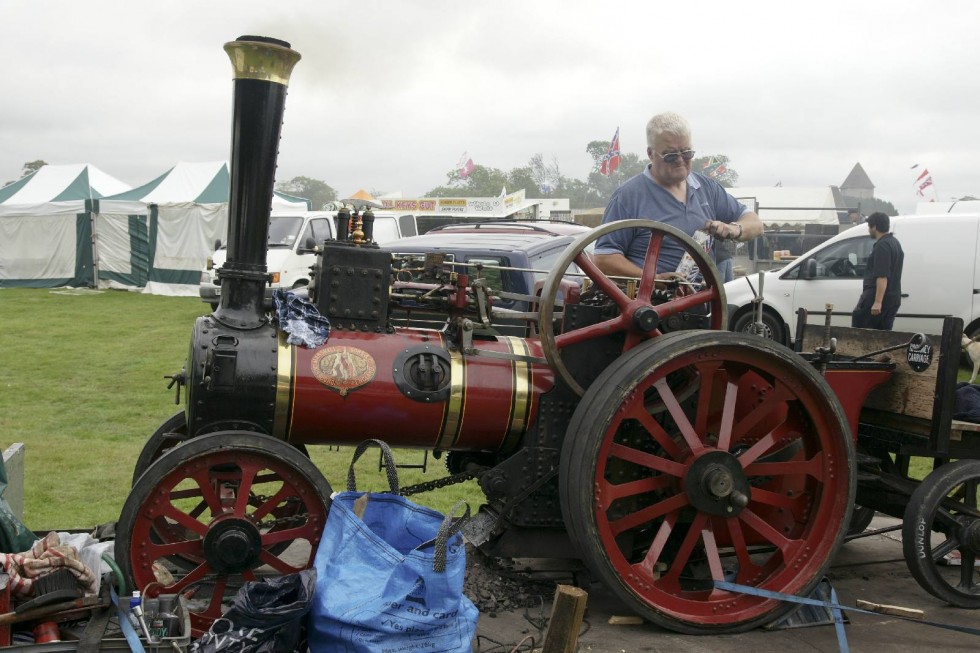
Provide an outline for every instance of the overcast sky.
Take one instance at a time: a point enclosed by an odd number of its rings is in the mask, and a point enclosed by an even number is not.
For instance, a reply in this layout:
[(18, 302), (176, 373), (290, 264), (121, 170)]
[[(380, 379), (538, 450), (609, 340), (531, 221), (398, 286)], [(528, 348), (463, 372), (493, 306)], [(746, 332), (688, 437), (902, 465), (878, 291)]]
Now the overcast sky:
[(930, 170), (939, 199), (980, 194), (975, 158), (980, 150), (980, 87), (978, 80), (980, 2), (729, 2), (666, 3), (654, 2), (371, 0), (154, 2), (86, 0), (0, 0), (0, 57), (3, 67), (0, 107), (0, 183), (20, 177), (23, 164), (40, 158), (52, 164), (89, 163), (135, 187), (159, 175), (179, 161), (226, 160), (230, 146), (231, 66), (221, 45), (246, 33), (288, 40), (302, 56), (291, 79), (279, 159), (279, 181), (302, 175), (324, 180), (345, 197), (363, 186), (415, 196), (443, 183), (464, 150), (479, 164), (507, 170), (525, 164), (535, 152), (558, 162), (564, 175), (585, 179), (593, 163), (584, 150), (590, 140), (609, 140), (620, 126), (622, 151), (645, 155), (645, 122), (656, 112), (676, 110), (692, 122), (695, 150), (728, 155), (742, 186), (839, 185), (859, 161), (882, 197), (902, 211), (915, 210), (914, 163)]

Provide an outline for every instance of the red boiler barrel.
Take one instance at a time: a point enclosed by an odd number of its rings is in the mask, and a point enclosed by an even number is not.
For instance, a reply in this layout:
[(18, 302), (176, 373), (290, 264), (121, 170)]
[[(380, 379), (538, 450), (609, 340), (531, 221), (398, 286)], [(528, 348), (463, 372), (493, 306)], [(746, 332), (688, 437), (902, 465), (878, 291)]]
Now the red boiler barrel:
[[(553, 375), (549, 366), (450, 351), (441, 333), (401, 328), (393, 335), (334, 330), (326, 344), (314, 349), (288, 345), (280, 333), (274, 431), (275, 436), (297, 444), (355, 444), (367, 438), (381, 438), (394, 447), (414, 447), (438, 450), (473, 450), (496, 451), (513, 449), (536, 417), (539, 396), (554, 386)], [(539, 341), (501, 336), (494, 340), (477, 340), (476, 347), (481, 350), (542, 358)]]

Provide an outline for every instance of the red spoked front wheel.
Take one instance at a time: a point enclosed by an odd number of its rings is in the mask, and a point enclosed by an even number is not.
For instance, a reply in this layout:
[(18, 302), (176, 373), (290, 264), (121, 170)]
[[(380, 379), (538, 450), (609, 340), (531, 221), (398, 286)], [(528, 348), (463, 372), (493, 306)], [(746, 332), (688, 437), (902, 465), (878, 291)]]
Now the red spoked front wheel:
[(192, 632), (199, 637), (221, 614), (242, 583), (266, 575), (292, 574), (312, 566), (330, 505), (331, 487), (313, 463), (286, 443), (271, 437), (238, 430), (198, 436), (173, 448), (159, 458), (140, 476), (125, 503), (118, 522), (115, 556), (130, 586), (152, 597), (161, 594), (182, 594), (189, 598)]
[(573, 415), (563, 447), (559, 480), (565, 524), (591, 570), (639, 614), (664, 627), (691, 634), (745, 631), (773, 620), (792, 609), (792, 604), (716, 588), (719, 580), (777, 592), (805, 595), (820, 581), (832, 555), (842, 541), (854, 498), (854, 450), (847, 422), (836, 396), (810, 365), (785, 348), (761, 339), (726, 332), (690, 331), (664, 335), (631, 349), (594, 382)]

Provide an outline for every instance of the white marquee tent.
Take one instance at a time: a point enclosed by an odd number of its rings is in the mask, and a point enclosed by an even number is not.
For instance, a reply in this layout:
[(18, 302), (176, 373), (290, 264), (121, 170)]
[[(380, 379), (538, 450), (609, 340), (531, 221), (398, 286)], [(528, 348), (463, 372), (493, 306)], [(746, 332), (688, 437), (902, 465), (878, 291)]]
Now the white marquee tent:
[(19, 180), (0, 189), (0, 287), (48, 287), (93, 285), (95, 265), (93, 221), (93, 203), (103, 196), (127, 191), (130, 186), (89, 164), (46, 165)]
[(815, 187), (778, 187), (743, 187), (727, 188), (728, 192), (751, 209), (755, 210), (765, 226), (794, 226), (810, 224), (840, 225), (833, 189), (829, 186)]
[[(215, 240), (227, 240), (230, 179), (227, 163), (219, 162), (180, 162), (161, 176), (137, 188), (101, 199), (96, 203), (95, 225), (98, 236), (97, 274), (99, 287), (144, 287), (147, 293), (170, 295), (197, 295), (200, 273), (213, 249)], [(271, 209), (305, 211), (310, 207), (306, 200), (276, 193)]]

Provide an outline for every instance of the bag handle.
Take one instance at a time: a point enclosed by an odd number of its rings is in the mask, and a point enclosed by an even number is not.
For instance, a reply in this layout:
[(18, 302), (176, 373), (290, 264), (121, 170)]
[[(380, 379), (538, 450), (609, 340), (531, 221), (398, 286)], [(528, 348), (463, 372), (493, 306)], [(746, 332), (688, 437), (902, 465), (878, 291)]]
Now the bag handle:
[[(432, 570), (438, 574), (446, 571), (448, 541), (459, 532), (462, 527), (470, 517), (470, 505), (464, 500), (459, 500), (446, 515), (435, 538), (419, 545), (418, 549), (434, 545), (435, 552)], [(465, 511), (461, 517), (455, 518), (456, 512), (461, 505), (465, 507)]]
[(388, 444), (382, 440), (376, 439), (368, 439), (360, 443), (356, 448), (354, 453), (348, 471), (347, 484), (347, 491), (356, 491), (356, 483), (354, 466), (359, 458), (370, 446), (375, 445), (379, 447), (383, 455), (384, 465), (391, 494), (399, 494), (400, 488), (394, 456)]

